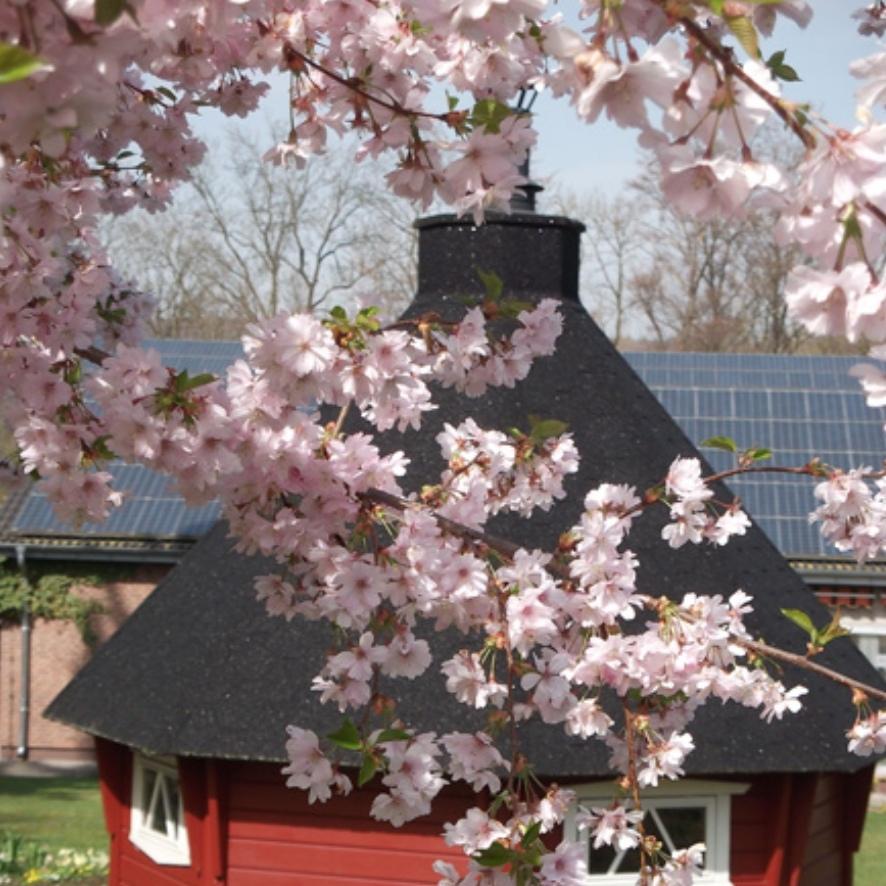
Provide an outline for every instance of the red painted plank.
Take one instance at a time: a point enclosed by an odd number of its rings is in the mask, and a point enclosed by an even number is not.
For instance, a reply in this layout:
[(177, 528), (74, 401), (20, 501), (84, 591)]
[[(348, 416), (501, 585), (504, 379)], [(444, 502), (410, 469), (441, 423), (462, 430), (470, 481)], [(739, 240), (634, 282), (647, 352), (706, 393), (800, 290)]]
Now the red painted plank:
[(203, 882), (207, 884), (223, 884), (225, 880), (226, 862), (226, 830), (224, 826), (222, 789), (220, 781), (217, 762), (213, 760), (205, 760), (206, 811), (206, 818), (204, 824), (204, 837), (205, 849)]
[(121, 884), (124, 883), (128, 886), (180, 886), (191, 881), (182, 878), (182, 869), (157, 865), (143, 854), (140, 858), (124, 851), (121, 858)]
[(230, 870), (227, 886), (297, 886), (349, 886), (422, 886), (439, 883), (440, 876), (436, 874), (422, 880), (394, 878), (390, 873), (382, 879), (368, 878), (363, 874), (356, 874), (351, 876), (323, 874), (299, 874), (297, 880), (293, 880), (293, 875), (288, 873), (248, 870)]
[[(325, 803), (308, 804), (306, 792), (286, 788), (282, 783), (277, 785), (245, 783), (229, 780), (227, 796), (227, 814), (232, 820), (251, 812), (309, 815), (312, 819), (339, 819), (344, 816), (365, 821), (369, 828), (377, 827), (369, 817), (369, 810), (378, 791), (356, 790), (346, 797), (336, 797)], [(463, 816), (469, 800), (474, 804), (477, 795), (470, 796), (460, 793), (453, 795), (445, 791), (437, 797), (431, 815), (423, 817), (423, 821), (441, 823)]]
[(246, 868), (296, 873), (355, 875), (361, 873), (367, 877), (384, 877), (395, 871), (398, 877), (420, 881), (432, 875), (432, 863), (440, 856), (461, 857), (460, 853), (440, 852), (444, 847), (429, 851), (419, 851), (410, 846), (407, 835), (396, 835), (373, 848), (342, 846), (332, 847), (311, 842), (231, 841), (229, 848), (229, 870)]
[[(229, 828), (229, 838), (232, 843), (238, 840), (263, 840), (283, 842), (294, 841), (320, 843), (330, 846), (373, 847), (379, 845), (379, 833), (357, 827), (351, 828), (349, 820), (343, 820), (339, 827), (323, 826), (310, 821), (289, 822), (258, 820), (249, 821), (231, 820)], [(438, 830), (428, 831), (424, 828), (418, 832), (414, 826), (409, 828), (408, 834), (403, 831), (397, 832), (415, 848), (424, 851), (444, 851), (446, 846)], [(393, 834), (393, 830), (389, 826), (384, 834)]]

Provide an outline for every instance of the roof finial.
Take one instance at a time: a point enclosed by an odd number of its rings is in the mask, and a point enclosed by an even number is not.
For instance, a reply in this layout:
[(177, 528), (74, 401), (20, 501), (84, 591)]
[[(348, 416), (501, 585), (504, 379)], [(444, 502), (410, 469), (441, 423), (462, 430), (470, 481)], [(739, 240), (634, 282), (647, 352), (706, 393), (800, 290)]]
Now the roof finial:
[[(510, 199), (511, 212), (536, 213), (536, 196), (544, 187), (530, 179), (530, 153), (527, 149), (526, 159), (519, 165), (518, 172), (528, 181), (516, 188)], [(538, 96), (537, 89), (521, 88), (513, 112), (523, 115), (529, 115)]]

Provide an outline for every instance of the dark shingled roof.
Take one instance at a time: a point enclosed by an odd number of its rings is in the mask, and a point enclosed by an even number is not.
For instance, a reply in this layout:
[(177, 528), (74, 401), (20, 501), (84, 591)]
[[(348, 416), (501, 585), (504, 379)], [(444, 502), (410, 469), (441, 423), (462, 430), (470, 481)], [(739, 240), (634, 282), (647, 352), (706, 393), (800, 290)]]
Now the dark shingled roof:
[[(322, 624), (268, 618), (254, 597), (251, 578), (268, 570), (270, 564), (234, 554), (223, 523), (195, 546), (113, 638), (105, 644), (49, 708), (46, 715), (116, 741), (164, 754), (282, 761), (286, 724), (293, 723), (324, 733), (340, 720), (335, 707), (319, 705), (309, 687), (330, 637)], [(564, 333), (555, 356), (539, 361), (517, 390), (495, 390), (474, 401), (444, 391), (422, 430), (388, 441), (410, 453), (415, 478), (426, 477), (441, 464), (435, 437), (443, 423), (467, 414), (486, 427), (524, 426), (529, 413), (567, 420), (583, 457), (580, 472), (568, 480), (569, 499), (529, 522), (507, 517), (491, 527), (526, 546), (549, 548), (580, 513), (584, 492), (601, 481), (628, 482), (643, 488), (661, 480), (674, 456), (695, 454), (692, 444), (574, 298), (563, 301)], [(758, 527), (723, 548), (688, 546), (674, 552), (659, 538), (666, 516), (663, 508), (642, 515), (628, 541), (640, 558), (639, 589), (680, 599), (687, 592), (728, 594), (740, 586), (755, 597), (756, 612), (749, 622), (751, 629), (782, 648), (803, 651), (803, 635), (779, 613), (783, 607), (804, 608), (819, 625), (829, 616)], [(803, 771), (855, 771), (870, 761), (847, 753), (844, 733), (854, 719), (847, 689), (811, 675), (786, 672), (787, 683), (800, 679), (811, 689), (803, 712), (766, 726), (755, 711), (709, 702), (690, 727), (698, 746), (686, 762), (691, 774)], [(526, 752), (543, 774), (559, 778), (601, 775), (607, 771), (607, 749), (599, 742), (566, 738), (562, 729), (535, 722), (521, 726)], [(404, 720), (419, 730), (451, 731), (479, 725), (479, 716), (453, 701), (438, 673), (431, 672), (415, 681), (398, 680), (392, 685)], [(469, 237), (470, 226), (455, 222), (446, 232), (449, 252), (434, 255), (440, 275), (450, 274), (449, 292), (467, 291), (474, 269), (459, 256), (458, 236)], [(880, 685), (880, 676), (848, 639), (831, 644), (818, 660), (858, 679)], [(433, 309), (447, 316), (460, 310), (460, 302), (438, 292), (421, 291), (409, 313)], [(433, 639), (436, 656), (451, 655), (465, 641), (448, 632)], [(508, 281), (508, 264), (494, 264), (494, 258), (483, 263)], [(502, 225), (502, 254), (508, 234)]]

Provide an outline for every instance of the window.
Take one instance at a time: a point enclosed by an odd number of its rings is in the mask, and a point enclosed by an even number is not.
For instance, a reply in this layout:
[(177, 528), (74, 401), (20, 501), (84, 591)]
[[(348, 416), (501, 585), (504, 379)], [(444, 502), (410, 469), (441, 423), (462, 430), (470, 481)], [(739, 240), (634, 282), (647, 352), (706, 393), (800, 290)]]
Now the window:
[(186, 866), (190, 864), (190, 854), (181, 793), (179, 789), (177, 768), (174, 759), (150, 757), (134, 751), (133, 781), (129, 840), (158, 864)]
[[(688, 780), (672, 783), (665, 783), (642, 793), (641, 801), (645, 812), (644, 825), (648, 833), (654, 833), (663, 844), (666, 851), (685, 848), (700, 841), (706, 844), (704, 874), (694, 881), (699, 886), (730, 886), (729, 868), (731, 796), (746, 792), (750, 785), (741, 783)], [(639, 850), (617, 852), (611, 847), (594, 848), (588, 839), (588, 867), (591, 882), (600, 886), (626, 886), (635, 884), (639, 867)], [(606, 806), (612, 801), (613, 783), (597, 783), (576, 788), (579, 804), (586, 806)], [(587, 832), (577, 832), (573, 813), (568, 816), (566, 823), (566, 836), (571, 840), (587, 839)]]

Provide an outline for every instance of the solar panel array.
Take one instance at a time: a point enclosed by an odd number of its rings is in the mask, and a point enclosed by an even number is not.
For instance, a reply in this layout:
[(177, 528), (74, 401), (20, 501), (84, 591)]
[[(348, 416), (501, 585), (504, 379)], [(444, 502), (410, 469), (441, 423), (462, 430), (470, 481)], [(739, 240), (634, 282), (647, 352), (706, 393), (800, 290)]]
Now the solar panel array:
[[(58, 520), (45, 496), (35, 488), (26, 498), (10, 525), (12, 532), (22, 535), (66, 535), (143, 539), (196, 539), (205, 534), (218, 519), (220, 506), (214, 502), (198, 507), (187, 506), (169, 479), (144, 467), (115, 462), (108, 469), (114, 478), (114, 487), (126, 494), (124, 504), (111, 512), (109, 518), (101, 524), (87, 523), (77, 528)], [(204, 372), (220, 374), (243, 353), (239, 342), (156, 340), (145, 343), (159, 352), (165, 364), (193, 374)]]
[[(859, 358), (835, 357), (677, 353), (627, 353), (626, 358), (694, 443), (719, 434), (731, 437), (741, 446), (767, 446), (775, 452), (774, 463), (790, 465), (805, 463), (811, 455), (838, 466), (880, 465), (883, 458), (885, 409), (869, 409), (849, 371)], [(117, 488), (126, 492), (126, 501), (102, 524), (86, 524), (78, 530), (57, 520), (44, 496), (35, 490), (28, 495), (10, 527), (14, 532), (27, 535), (93, 535), (125, 538), (188, 539), (203, 536), (218, 518), (219, 506), (214, 503), (195, 508), (187, 507), (168, 479), (140, 466), (117, 463), (110, 466)], [(809, 478), (752, 475), (733, 479), (730, 485), (781, 552), (792, 557), (834, 556), (806, 517), (814, 505)], [(158, 340), (147, 343), (159, 351), (164, 361), (182, 371), (220, 373), (243, 353), (238, 342)], [(735, 463), (730, 454), (708, 449), (704, 453), (717, 471)]]
[[(774, 450), (773, 465), (802, 465), (814, 454), (835, 467), (880, 466), (886, 451), (884, 432), (886, 410), (867, 407), (856, 379), (848, 374), (860, 357), (843, 357), (676, 353), (629, 353), (627, 359), (694, 444), (716, 435), (730, 436), (740, 447), (761, 446)], [(834, 556), (838, 553), (824, 543), (815, 527), (809, 524), (808, 515), (815, 505), (811, 478), (780, 475), (748, 475), (730, 479), (729, 485), (782, 553), (791, 557)], [(734, 455), (707, 448), (703, 452), (716, 471), (734, 466)]]

